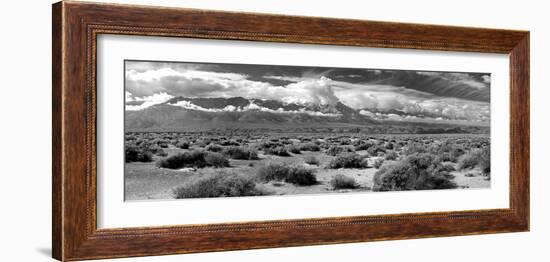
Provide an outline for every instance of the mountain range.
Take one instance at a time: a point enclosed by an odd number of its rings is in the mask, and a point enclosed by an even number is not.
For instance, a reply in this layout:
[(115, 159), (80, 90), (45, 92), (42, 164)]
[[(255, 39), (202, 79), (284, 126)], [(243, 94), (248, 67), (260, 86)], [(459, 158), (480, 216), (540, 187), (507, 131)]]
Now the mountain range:
[[(220, 98), (197, 98), (175, 97), (165, 102), (134, 110), (128, 107), (125, 113), (125, 125), (126, 131), (190, 131), (220, 129), (247, 129), (260, 128), (270, 130), (274, 129), (295, 130), (307, 128), (319, 129), (339, 127), (352, 128), (358, 127), (369, 132), (384, 133), (489, 133), (489, 126), (468, 126), (455, 124), (422, 122), (398, 121), (374, 119), (340, 102), (333, 104), (307, 104), (287, 103), (275, 100), (247, 99), (242, 97)], [(139, 106), (143, 102), (133, 101), (127, 103), (127, 106)]]
[(242, 97), (222, 98), (195, 98), (175, 97), (167, 101), (139, 110), (126, 110), (125, 119), (126, 128), (131, 130), (136, 129), (190, 129), (212, 127), (260, 126), (264, 127), (269, 126), (280, 127), (298, 125), (314, 125), (335, 124), (370, 125), (378, 122), (367, 116), (360, 114), (358, 110), (353, 109), (339, 102), (333, 105), (325, 104), (306, 104), (286, 103), (274, 100), (247, 99)]

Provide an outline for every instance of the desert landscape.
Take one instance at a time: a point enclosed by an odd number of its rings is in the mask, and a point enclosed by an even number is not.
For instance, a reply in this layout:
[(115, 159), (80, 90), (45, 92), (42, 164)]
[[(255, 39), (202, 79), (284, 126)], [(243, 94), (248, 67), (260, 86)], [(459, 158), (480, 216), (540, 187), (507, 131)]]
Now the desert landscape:
[(489, 188), (491, 183), (490, 167), (489, 82), (486, 74), (335, 69), (301, 68), (280, 66), (145, 62), (141, 61), (127, 61), (125, 127), (125, 200), (198, 198), (392, 191)]
[[(127, 157), (135, 150), (135, 161), (126, 164), (126, 196), (128, 200), (200, 197), (217, 197), (217, 192), (207, 195), (203, 195), (207, 189), (199, 190), (201, 186), (212, 188), (219, 176), (228, 177), (235, 188), (225, 188), (224, 196), (305, 194), (310, 193), (337, 193), (361, 191), (379, 191), (425, 189), (484, 188), (490, 186), (489, 138), (485, 135), (389, 135), (369, 136), (345, 135), (329, 137), (325, 135), (274, 135), (220, 136), (209, 135), (204, 139), (205, 134), (175, 133), (128, 133), (127, 138)], [(410, 168), (422, 160), (427, 169), (433, 169), (424, 182), (409, 185), (407, 179), (399, 181), (399, 168)], [(177, 162), (178, 156), (186, 161)]]

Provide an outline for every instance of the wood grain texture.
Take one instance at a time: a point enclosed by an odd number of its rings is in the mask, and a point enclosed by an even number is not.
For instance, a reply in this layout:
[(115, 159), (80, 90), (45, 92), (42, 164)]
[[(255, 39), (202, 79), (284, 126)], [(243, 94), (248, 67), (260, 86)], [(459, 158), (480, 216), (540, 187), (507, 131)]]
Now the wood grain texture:
[(61, 148), (62, 134), (61, 100), (62, 100), (61, 90), (62, 86), (61, 82), (62, 70), (62, 35), (61, 30), (62, 26), (61, 9), (61, 5), (54, 5), (52, 9), (52, 63), (52, 157), (52, 218), (52, 257), (61, 257), (62, 251), (62, 229), (63, 217), (61, 212), (63, 200), (62, 196), (63, 192), (62, 188), (61, 157), (62, 152)]
[[(199, 252), (368, 241), (523, 231), (529, 230), (529, 32), (518, 31), (350, 20), (223, 12), (199, 10), (72, 2), (60, 2), (53, 5), (52, 85), (53, 115), (52, 162), (53, 180), (53, 257), (62, 261), (89, 259)], [(489, 210), (327, 218), (238, 223), (192, 225), (140, 228), (97, 229), (96, 222), (96, 85), (96, 42), (99, 34), (117, 34), (259, 41), (433, 50), (502, 53), (510, 55), (511, 140), (510, 187), (510, 208)]]

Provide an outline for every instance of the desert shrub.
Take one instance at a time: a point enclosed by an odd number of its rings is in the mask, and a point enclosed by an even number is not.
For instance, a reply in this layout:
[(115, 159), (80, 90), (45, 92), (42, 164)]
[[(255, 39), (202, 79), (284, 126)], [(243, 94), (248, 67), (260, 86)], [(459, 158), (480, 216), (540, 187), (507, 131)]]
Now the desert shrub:
[(162, 159), (157, 162), (157, 166), (163, 168), (177, 169), (187, 167), (194, 167), (201, 168), (207, 166), (205, 159), (206, 152), (198, 150), (193, 150), (193, 151), (181, 153)]
[(300, 145), (300, 150), (303, 151), (309, 151), (316, 152), (321, 150), (320, 146), (318, 144), (311, 142), (307, 143), (305, 143)]
[(262, 181), (283, 181), (294, 184), (303, 186), (308, 185), (312, 185), (317, 183), (316, 177), (313, 170), (304, 167), (298, 166), (289, 166), (284, 164), (274, 163), (269, 163), (268, 165), (264, 166), (259, 169), (257, 177)]
[(256, 150), (246, 147), (232, 146), (227, 148), (226, 148), (222, 151), (224, 155), (225, 155), (233, 159), (244, 160), (255, 160), (259, 159)]
[(160, 149), (156, 150), (155, 154), (159, 156), (164, 157), (168, 155), (162, 148), (158, 148)]
[(377, 156), (386, 152), (386, 149), (383, 147), (378, 145), (370, 147), (367, 151), (370, 156)]
[(240, 146), (240, 143), (237, 142), (232, 140), (227, 140), (220, 142), (220, 145), (225, 146)]
[(450, 152), (442, 152), (444, 153), (439, 153), (438, 158), (439, 161), (444, 162), (451, 162), (456, 163), (458, 160), (458, 158), (453, 156)]
[(173, 190), (174, 197), (178, 199), (187, 198), (198, 198), (221, 197), (254, 196), (265, 195), (268, 193), (256, 187), (256, 183), (252, 180), (239, 175), (231, 174), (218, 174), (199, 179), (193, 182), (177, 188)]
[(458, 166), (457, 166), (459, 170), (468, 169), (474, 168), (478, 163), (478, 155), (477, 151), (473, 151), (471, 152), (466, 154), (460, 157), (460, 158), (458, 161)]
[(476, 166), (480, 168), (485, 175), (490, 173), (490, 147), (484, 147), (481, 149), (476, 149), (469, 152), (461, 156), (458, 162), (458, 166), (457, 166), (459, 170), (475, 168)]
[(328, 166), (328, 167), (333, 169), (344, 168), (364, 168), (368, 167), (366, 159), (355, 153), (343, 153), (333, 158), (335, 159), (332, 159)]
[(291, 183), (293, 184), (302, 186), (313, 185), (317, 183), (317, 180), (315, 175), (314, 170), (305, 168), (306, 167), (300, 166), (294, 166), (289, 168), (289, 171), (286, 178), (285, 177), (285, 182)]
[(358, 187), (358, 185), (355, 180), (354, 178), (346, 176), (341, 174), (336, 174), (330, 181), (330, 183), (334, 189), (353, 189)]
[(353, 152), (354, 150), (354, 149), (350, 147), (336, 146), (332, 146), (325, 152), (326, 154), (332, 156), (336, 156), (343, 153), (348, 152)]
[(190, 146), (188, 142), (184, 141), (179, 141), (174, 145), (177, 147), (181, 149), (189, 149), (189, 145)]
[(379, 158), (375, 160), (373, 164), (373, 166), (377, 169), (379, 169), (382, 165), (384, 163), (384, 159), (380, 158)]
[(316, 157), (312, 156), (307, 156), (305, 157), (304, 158), (304, 162), (311, 165), (319, 165), (320, 162), (319, 161)]
[(204, 148), (208, 151), (215, 152), (220, 152), (225, 148), (217, 144), (209, 144), (209, 145)]
[(260, 180), (265, 181), (265, 182), (274, 180), (277, 181), (283, 181), (286, 177), (289, 171), (289, 167), (286, 165), (279, 163), (270, 163), (260, 168), (257, 175)]
[(456, 159), (466, 153), (466, 152), (463, 148), (455, 146), (453, 146), (452, 150), (450, 152), (451, 156)]
[(264, 150), (265, 154), (280, 156), (285, 157), (290, 156), (289, 152), (287, 151), (285, 147), (281, 146), (276, 146), (278, 147), (266, 148)]
[(374, 146), (374, 143), (370, 142), (366, 142), (359, 140), (357, 141), (359, 142), (354, 143), (354, 147), (355, 151), (367, 150), (371, 147)]
[(294, 154), (301, 154), (300, 148), (298, 146), (294, 145), (288, 145), (286, 148), (288, 151)]
[(151, 162), (152, 160), (152, 154), (149, 150), (141, 148), (134, 146), (126, 146), (125, 151), (125, 162)]
[(485, 175), (490, 174), (490, 147), (484, 147), (481, 151), (480, 155), (479, 156), (478, 166), (480, 167), (482, 171)]
[(386, 152), (385, 156), (385, 160), (396, 160), (398, 158), (398, 154), (394, 151), (392, 150), (390, 150)]
[(167, 141), (163, 140), (156, 140), (155, 143), (157, 145), (161, 148), (167, 148), (168, 146), (168, 145)]
[(209, 140), (196, 140), (194, 144), (195, 146), (199, 147), (204, 148), (212, 142)]
[(284, 145), (277, 140), (279, 139), (276, 139), (277, 142), (271, 141), (266, 141), (259, 144), (258, 147), (263, 150), (270, 148), (280, 147)]
[(425, 153), (427, 152), (426, 148), (423, 144), (419, 143), (409, 143), (402, 151), (404, 155), (411, 155), (417, 153)]
[(140, 146), (140, 147), (149, 151), (153, 154), (161, 154), (165, 151), (161, 147), (155, 144), (142, 143)]
[(373, 191), (388, 191), (411, 190), (442, 189), (455, 188), (458, 186), (446, 176), (446, 172), (441, 172), (436, 169), (441, 165), (437, 160), (435, 155), (427, 153), (418, 153), (409, 156), (406, 158), (396, 163), (387, 164), (383, 166), (375, 173)]
[(349, 145), (351, 144), (351, 140), (347, 138), (342, 138), (341, 140), (340, 138), (339, 144), (342, 145)]
[(219, 153), (212, 152), (208, 152), (204, 157), (205, 161), (207, 166), (218, 167), (216, 168), (225, 167), (229, 167), (229, 160), (223, 155)]
[(456, 170), (453, 165), (449, 164), (441, 164), (437, 167), (437, 171), (442, 172), (449, 172), (456, 171)]

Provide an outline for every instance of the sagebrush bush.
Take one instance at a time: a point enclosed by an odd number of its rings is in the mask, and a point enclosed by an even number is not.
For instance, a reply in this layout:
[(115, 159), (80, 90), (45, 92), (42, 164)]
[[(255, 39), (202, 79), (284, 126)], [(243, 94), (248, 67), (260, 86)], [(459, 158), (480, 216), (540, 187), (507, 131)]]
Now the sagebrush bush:
[(295, 145), (288, 145), (286, 148), (288, 151), (294, 154), (301, 154), (301, 151), (299, 147)]
[(438, 171), (441, 172), (449, 172), (456, 171), (456, 170), (453, 165), (449, 164), (440, 164), (437, 168)]
[(168, 146), (168, 142), (164, 140), (156, 140), (155, 143), (157, 145), (161, 148), (167, 148)]
[(370, 147), (367, 151), (370, 156), (377, 156), (386, 152), (386, 148), (378, 145)]
[(233, 146), (223, 149), (222, 153), (232, 159), (245, 160), (259, 160), (258, 155), (255, 149), (247, 147)]
[(485, 175), (490, 174), (490, 147), (487, 146), (480, 149), (475, 149), (461, 156), (458, 162), (458, 166), (457, 166), (459, 170), (470, 169), (475, 167), (479, 167)]
[(477, 151), (474, 151), (470, 152), (461, 156), (458, 161), (458, 165), (457, 166), (459, 170), (467, 169), (471, 169), (475, 167), (478, 163), (478, 160), (479, 154)]
[(320, 146), (318, 144), (311, 142), (307, 142), (309, 143), (304, 143), (300, 145), (299, 149), (302, 151), (307, 151), (316, 152), (321, 150)]
[(142, 148), (134, 146), (129, 146), (127, 145), (125, 149), (125, 162), (151, 162), (152, 160), (152, 152), (147, 149)]
[(189, 149), (190, 144), (186, 141), (179, 141), (174, 145), (177, 147), (181, 149)]
[(375, 160), (373, 164), (373, 166), (377, 169), (379, 169), (382, 165), (384, 163), (384, 159), (380, 158), (379, 158)]
[(279, 156), (286, 157), (290, 156), (290, 155), (286, 148), (282, 146), (276, 146), (278, 147), (266, 148), (264, 149), (264, 153), (266, 154)]
[(442, 189), (456, 188), (458, 186), (446, 176), (447, 172), (443, 172), (437, 168), (441, 166), (435, 155), (427, 153), (418, 153), (409, 156), (398, 162), (382, 166), (375, 174), (373, 191), (388, 191), (411, 190)]
[(306, 169), (305, 167), (299, 166), (293, 166), (289, 168), (289, 172), (286, 178), (285, 177), (285, 182), (291, 183), (297, 185), (304, 186), (313, 185), (317, 183), (317, 180), (313, 169)]
[(355, 180), (354, 178), (346, 176), (341, 174), (336, 174), (330, 181), (330, 183), (334, 189), (353, 189), (358, 187), (358, 185)]
[(390, 150), (386, 152), (385, 156), (385, 160), (395, 160), (399, 157), (398, 156), (397, 152), (393, 151), (394, 150)]
[(301, 186), (317, 184), (317, 180), (315, 175), (314, 170), (310, 169), (300, 166), (289, 166), (284, 164), (276, 163), (270, 163), (265, 166), (261, 167), (258, 172), (257, 177), (262, 181), (268, 182), (269, 181), (283, 181)]
[(159, 156), (164, 157), (168, 155), (167, 151), (166, 153), (162, 148), (158, 148), (160, 149), (156, 150), (155, 154)]
[(340, 154), (330, 161), (328, 168), (336, 169), (341, 168), (364, 168), (368, 167), (368, 165), (366, 159), (359, 155), (355, 153), (344, 153)]
[(354, 147), (355, 151), (358, 151), (367, 150), (371, 147), (374, 146), (374, 143), (370, 142), (364, 142), (359, 140), (359, 142), (355, 143), (354, 142)]
[(410, 155), (418, 153), (426, 153), (427, 151), (426, 146), (422, 144), (418, 143), (412, 143), (403, 148), (402, 153), (405, 155)]
[(218, 167), (229, 167), (229, 162), (226, 157), (218, 153), (202, 151), (203, 150), (193, 150), (193, 151), (181, 153), (162, 159), (157, 162), (157, 166), (163, 168), (178, 169), (186, 167), (202, 168), (207, 166)]
[(193, 151), (181, 153), (162, 159), (157, 162), (157, 166), (163, 168), (178, 169), (186, 167), (192, 167), (201, 168), (207, 166), (205, 159), (206, 152), (198, 150), (193, 150)]
[(314, 156), (308, 156), (304, 157), (304, 162), (311, 165), (319, 165), (320, 163), (318, 159)]
[(220, 142), (220, 145), (225, 146), (240, 146), (240, 143), (237, 142), (232, 140), (227, 140)]
[(187, 198), (198, 198), (221, 197), (255, 196), (265, 195), (269, 193), (259, 189), (254, 181), (239, 175), (231, 174), (218, 174), (199, 179), (173, 190), (174, 197), (178, 199)]
[[(284, 145), (278, 141), (280, 140), (276, 139), (275, 138), (276, 142), (272, 141), (265, 141), (259, 144), (258, 147), (260, 149), (264, 150), (269, 148), (280, 147)], [(272, 140), (274, 140), (273, 138)]]
[(164, 149), (159, 146), (155, 144), (142, 143), (140, 146), (141, 148), (150, 152), (153, 154), (162, 154), (164, 151)]
[(491, 171), (490, 165), (491, 161), (490, 156), (490, 147), (487, 146), (482, 149), (479, 155), (479, 158), (478, 165), (481, 169), (483, 173), (484, 174), (486, 175), (490, 174), (490, 169)]
[(455, 157), (449, 152), (442, 152), (444, 153), (439, 153), (438, 157), (439, 161), (444, 162), (451, 162), (456, 163), (458, 160), (459, 159)]
[(278, 181), (282, 181), (286, 178), (289, 171), (289, 167), (287, 165), (280, 163), (269, 163), (266, 165), (261, 167), (258, 171), (258, 178), (262, 181), (268, 182), (273, 180)]
[(354, 149), (350, 147), (340, 146), (332, 146), (325, 152), (326, 154), (332, 156), (336, 156), (343, 153), (350, 152), (354, 152)]
[(451, 156), (455, 159), (457, 159), (461, 156), (467, 152), (461, 147), (455, 145), (450, 152)]
[(220, 152), (225, 148), (220, 145), (216, 144), (209, 144), (209, 145), (205, 147), (205, 150), (213, 152)]
[(229, 167), (229, 160), (223, 155), (219, 153), (212, 152), (208, 152), (205, 156), (205, 161), (208, 167), (209, 166), (215, 167), (219, 168), (224, 167)]
[(196, 146), (202, 148), (204, 148), (212, 142), (208, 140), (196, 140), (194, 144)]

